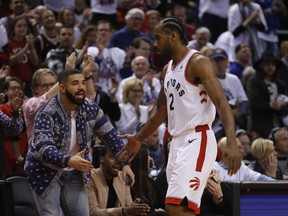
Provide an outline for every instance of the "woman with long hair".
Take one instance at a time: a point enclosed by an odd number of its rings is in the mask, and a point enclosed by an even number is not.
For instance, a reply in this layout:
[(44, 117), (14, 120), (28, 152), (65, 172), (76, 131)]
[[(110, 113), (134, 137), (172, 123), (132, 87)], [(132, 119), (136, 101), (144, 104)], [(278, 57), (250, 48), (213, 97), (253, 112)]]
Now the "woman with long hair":
[[(8, 56), (7, 62), (11, 68), (10, 76), (14, 76), (18, 78), (24, 82), (24, 92), (28, 97), (32, 97), (31, 83), (33, 72), (34, 67), (36, 67), (38, 63), (38, 58), (37, 53), (34, 46), (33, 40), (33, 36), (30, 31), (28, 25), (29, 21), (26, 16), (17, 16), (13, 21), (9, 33), (9, 40), (4, 53)], [(5, 60), (4, 54), (0, 55), (0, 60), (6, 61)]]
[(144, 142), (136, 156), (133, 160), (131, 164), (131, 168), (133, 172), (135, 175), (135, 183), (131, 189), (131, 193), (132, 197), (134, 200), (138, 198), (143, 202), (144, 202), (149, 205), (152, 211), (156, 208), (158, 208), (158, 199), (155, 188), (155, 184), (153, 179), (149, 177), (149, 170), (151, 161), (150, 150), (149, 146), (146, 144)]

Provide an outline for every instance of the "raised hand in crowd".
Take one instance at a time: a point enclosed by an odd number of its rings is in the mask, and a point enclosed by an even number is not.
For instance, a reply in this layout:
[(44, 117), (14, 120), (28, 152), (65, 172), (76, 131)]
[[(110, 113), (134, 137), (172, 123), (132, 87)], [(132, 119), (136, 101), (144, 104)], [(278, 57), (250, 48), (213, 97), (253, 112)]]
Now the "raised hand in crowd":
[(19, 111), (20, 108), (21, 110), (23, 103), (24, 99), (24, 95), (23, 91), (19, 91), (18, 96), (12, 100), (10, 101), (10, 105), (13, 111)]
[(10, 71), (10, 67), (7, 65), (3, 65), (1, 69), (0, 70), (0, 79), (4, 79), (5, 78), (9, 75)]
[(116, 101), (117, 100), (116, 95), (118, 89), (119, 83), (119, 81), (114, 77), (112, 77), (111, 80), (111, 85), (109, 89), (108, 88), (108, 92), (112, 101)]
[(73, 52), (66, 58), (65, 69), (71, 69), (75, 68), (76, 58), (76, 54), (77, 53)]
[(212, 194), (213, 198), (213, 202), (217, 205), (219, 205), (223, 200), (223, 193), (221, 187), (221, 182), (219, 176), (216, 172), (212, 172), (212, 173), (209, 177), (207, 181), (207, 190)]

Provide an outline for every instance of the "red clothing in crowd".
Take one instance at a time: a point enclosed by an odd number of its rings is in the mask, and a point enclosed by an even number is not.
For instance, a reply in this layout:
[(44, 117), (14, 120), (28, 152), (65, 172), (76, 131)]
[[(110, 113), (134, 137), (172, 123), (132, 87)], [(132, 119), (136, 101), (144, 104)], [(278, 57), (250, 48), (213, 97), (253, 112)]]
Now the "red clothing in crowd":
[[(21, 80), (27, 82), (31, 82), (33, 73), (33, 68), (31, 63), (29, 59), (29, 57), (27, 53), (25, 53), (19, 63), (11, 67), (11, 71), (9, 75), (12, 76), (18, 77)], [(12, 39), (9, 39), (8, 45), (6, 50), (10, 55), (10, 56), (15, 54), (25, 47), (26, 43), (26, 41), (25, 40), (21, 41), (16, 41)]]
[[(24, 169), (23, 164), (19, 164), (15, 163), (18, 161), (14, 158), (14, 155), (10, 145), (10, 140), (5, 136), (4, 135), (3, 141), (5, 149), (5, 158), (4, 171), (6, 176), (17, 175), (24, 175)], [(20, 154), (24, 159), (27, 152), (28, 145), (27, 138), (26, 130), (24, 130), (19, 134), (20, 140), (19, 139), (20, 149)], [(10, 117), (12, 117), (12, 110), (11, 106), (7, 104), (4, 104), (0, 106), (0, 110), (5, 114)]]

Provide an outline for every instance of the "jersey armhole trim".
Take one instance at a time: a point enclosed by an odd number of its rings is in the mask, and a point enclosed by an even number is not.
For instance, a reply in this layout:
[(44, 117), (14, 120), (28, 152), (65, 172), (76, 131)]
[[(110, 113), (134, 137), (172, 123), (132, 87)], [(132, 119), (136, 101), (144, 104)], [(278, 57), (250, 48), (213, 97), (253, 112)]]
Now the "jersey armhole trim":
[(202, 54), (200, 52), (196, 52), (189, 58), (188, 63), (186, 66), (185, 70), (184, 71), (184, 75), (187, 82), (195, 86), (196, 86), (200, 85), (196, 83), (189, 79), (188, 74), (188, 70), (191, 59), (195, 57), (196, 54)]

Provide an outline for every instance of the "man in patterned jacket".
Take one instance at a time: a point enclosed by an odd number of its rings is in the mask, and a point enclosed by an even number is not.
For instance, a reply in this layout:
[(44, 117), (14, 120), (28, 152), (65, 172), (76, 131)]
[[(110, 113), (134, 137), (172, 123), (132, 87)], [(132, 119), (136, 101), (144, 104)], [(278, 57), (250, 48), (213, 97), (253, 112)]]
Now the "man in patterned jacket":
[(93, 167), (88, 157), (90, 144), (93, 137), (97, 135), (102, 141), (108, 145), (112, 153), (115, 154), (124, 146), (123, 142), (117, 137), (116, 131), (107, 119), (100, 108), (93, 102), (85, 98), (86, 89), (85, 84), (86, 80), (81, 72), (75, 69), (69, 69), (62, 72), (59, 76), (59, 81), (60, 93), (49, 101), (39, 112), (36, 117), (34, 128), (34, 137), (26, 159), (25, 170), (34, 193), (39, 211), (43, 215), (59, 215), (61, 208), (65, 215), (78, 215), (89, 216), (89, 210), (85, 183), (89, 183), (90, 175), (90, 171)]

